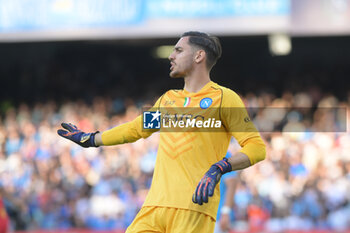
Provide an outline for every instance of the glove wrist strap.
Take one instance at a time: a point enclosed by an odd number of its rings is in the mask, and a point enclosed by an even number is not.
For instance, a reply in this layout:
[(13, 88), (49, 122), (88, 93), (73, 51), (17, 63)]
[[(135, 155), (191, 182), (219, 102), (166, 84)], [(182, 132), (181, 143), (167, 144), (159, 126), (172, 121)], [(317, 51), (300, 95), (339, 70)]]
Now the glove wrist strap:
[(90, 137), (91, 142), (90, 140), (92, 146), (95, 147), (99, 147), (99, 145), (97, 145), (95, 139), (95, 135), (98, 133), (100, 133), (100, 131), (95, 131), (97, 132), (92, 133)]
[(232, 171), (232, 167), (227, 158), (223, 158), (222, 160), (216, 163), (215, 162), (215, 167), (216, 165), (219, 169), (222, 175), (223, 174), (224, 174)]

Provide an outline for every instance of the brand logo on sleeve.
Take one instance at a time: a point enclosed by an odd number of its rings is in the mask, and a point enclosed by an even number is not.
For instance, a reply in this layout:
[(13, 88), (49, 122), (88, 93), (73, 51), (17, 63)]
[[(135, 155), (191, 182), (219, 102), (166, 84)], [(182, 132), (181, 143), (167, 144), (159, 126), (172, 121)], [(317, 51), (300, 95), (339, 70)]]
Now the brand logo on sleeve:
[(167, 100), (166, 102), (165, 100), (164, 106), (174, 105), (175, 103), (175, 101), (173, 100)]

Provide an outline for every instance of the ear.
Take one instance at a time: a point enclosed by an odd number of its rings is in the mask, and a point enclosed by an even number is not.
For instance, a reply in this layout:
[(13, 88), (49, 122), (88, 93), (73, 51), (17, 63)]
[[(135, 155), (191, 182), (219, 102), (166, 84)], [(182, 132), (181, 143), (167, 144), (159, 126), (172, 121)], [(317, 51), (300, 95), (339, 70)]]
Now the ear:
[(205, 60), (206, 54), (204, 50), (198, 50), (195, 55), (194, 60), (196, 63), (200, 63)]

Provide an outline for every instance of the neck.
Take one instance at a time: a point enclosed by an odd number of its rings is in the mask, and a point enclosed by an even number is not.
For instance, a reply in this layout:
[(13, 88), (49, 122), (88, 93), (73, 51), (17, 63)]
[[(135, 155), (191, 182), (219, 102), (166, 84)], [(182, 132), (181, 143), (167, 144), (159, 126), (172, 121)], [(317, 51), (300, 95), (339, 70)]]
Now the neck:
[(208, 72), (203, 72), (201, 73), (193, 74), (184, 78), (185, 86), (184, 84), (184, 89), (188, 91), (188, 92), (195, 93), (201, 90), (207, 83), (211, 81), (210, 77)]

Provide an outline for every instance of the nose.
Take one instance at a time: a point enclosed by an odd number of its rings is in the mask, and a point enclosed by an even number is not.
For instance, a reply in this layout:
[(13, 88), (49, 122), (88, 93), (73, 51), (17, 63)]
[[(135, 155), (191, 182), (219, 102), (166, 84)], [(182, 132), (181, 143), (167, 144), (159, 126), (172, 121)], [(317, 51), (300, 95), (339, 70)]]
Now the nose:
[(168, 58), (170, 61), (174, 60), (174, 52), (172, 52), (169, 56)]

